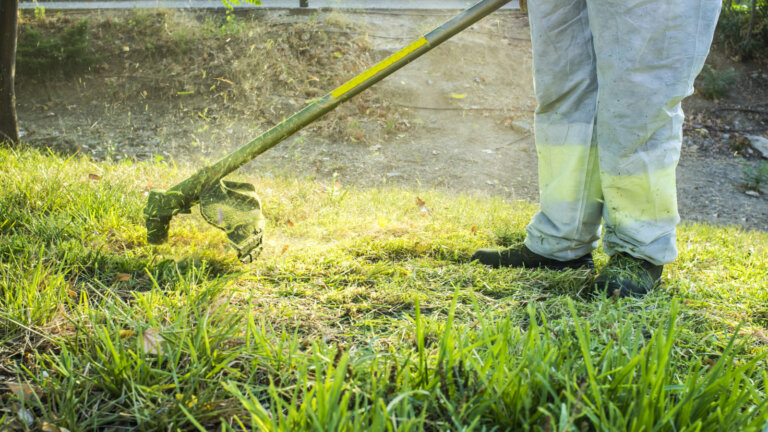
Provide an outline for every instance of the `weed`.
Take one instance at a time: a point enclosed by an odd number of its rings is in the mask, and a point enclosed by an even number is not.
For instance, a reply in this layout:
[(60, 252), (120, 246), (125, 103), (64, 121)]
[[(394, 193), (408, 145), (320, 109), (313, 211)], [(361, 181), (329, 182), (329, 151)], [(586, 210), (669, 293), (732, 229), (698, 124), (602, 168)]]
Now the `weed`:
[(37, 20), (41, 20), (45, 18), (45, 7), (39, 4), (35, 1), (34, 18)]
[(730, 150), (736, 154), (742, 154), (750, 147), (750, 143), (749, 139), (742, 135), (738, 134), (733, 134), (726, 142), (726, 144)]
[(760, 161), (754, 164), (749, 163), (745, 163), (742, 170), (746, 186), (748, 190), (759, 192), (762, 185), (768, 184), (768, 162), (764, 161)]
[(735, 82), (738, 74), (734, 70), (722, 71), (718, 71), (706, 64), (699, 77), (700, 84), (697, 88), (700, 94), (707, 99), (720, 99), (728, 93), (729, 89)]

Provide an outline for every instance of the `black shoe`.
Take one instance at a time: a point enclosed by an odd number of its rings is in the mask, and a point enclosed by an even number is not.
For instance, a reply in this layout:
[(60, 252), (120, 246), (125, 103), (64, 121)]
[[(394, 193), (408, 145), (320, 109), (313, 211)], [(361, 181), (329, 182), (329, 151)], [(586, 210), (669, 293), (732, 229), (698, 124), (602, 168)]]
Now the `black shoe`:
[(663, 269), (663, 265), (655, 265), (642, 259), (636, 258), (624, 253), (619, 253), (611, 257), (607, 265), (598, 275), (595, 280), (596, 293), (606, 292), (609, 297), (638, 297), (643, 296), (649, 292), (659, 283)]
[(480, 249), (473, 254), (471, 258), (472, 261), (478, 261), (482, 264), (490, 266), (494, 268), (505, 267), (545, 268), (552, 270), (560, 270), (586, 268), (590, 269), (594, 267), (593, 259), (590, 253), (576, 259), (567, 261), (560, 261), (544, 257), (533, 252), (523, 245), (514, 248), (502, 249)]

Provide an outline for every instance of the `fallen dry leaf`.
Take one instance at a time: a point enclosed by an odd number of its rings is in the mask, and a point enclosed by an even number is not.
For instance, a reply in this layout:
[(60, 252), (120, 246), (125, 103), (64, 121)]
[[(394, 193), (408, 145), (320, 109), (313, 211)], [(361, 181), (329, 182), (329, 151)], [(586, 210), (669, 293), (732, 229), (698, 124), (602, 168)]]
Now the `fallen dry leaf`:
[(423, 214), (427, 215), (431, 214), (430, 210), (426, 207), (426, 202), (419, 197), (416, 197), (416, 202), (419, 208), (420, 208), (420, 212), (425, 213)]
[(149, 328), (142, 333), (142, 346), (143, 350), (146, 354), (159, 355), (163, 353), (162, 349), (161, 344), (164, 340), (160, 333), (160, 331), (154, 328)]
[(43, 432), (69, 432), (69, 430), (67, 429), (48, 422), (43, 421), (42, 427), (41, 430)]
[(289, 246), (290, 245), (283, 245), (279, 253), (279, 255), (282, 255), (288, 250)]
[(471, 229), (471, 233), (475, 233), (477, 232), (477, 228), (476, 226), (472, 226)]
[(286, 223), (289, 227), (293, 227), (296, 225), (289, 219), (287, 219)]
[(126, 273), (118, 273), (116, 276), (116, 280), (119, 281), (127, 281), (131, 279), (131, 275)]
[(100, 180), (101, 178), (102, 177), (96, 174), (91, 173), (89, 174), (88, 175), (88, 179), (91, 180)]
[(6, 382), (5, 384), (10, 392), (14, 394), (17, 398), (24, 399), (28, 399), (34, 396), (40, 388), (26, 383), (22, 383)]
[(71, 318), (67, 312), (66, 308), (60, 304), (57, 308), (55, 313), (51, 317), (47, 326), (46, 327), (49, 332), (56, 334), (62, 334), (66, 332), (74, 331), (74, 328), (71, 323)]

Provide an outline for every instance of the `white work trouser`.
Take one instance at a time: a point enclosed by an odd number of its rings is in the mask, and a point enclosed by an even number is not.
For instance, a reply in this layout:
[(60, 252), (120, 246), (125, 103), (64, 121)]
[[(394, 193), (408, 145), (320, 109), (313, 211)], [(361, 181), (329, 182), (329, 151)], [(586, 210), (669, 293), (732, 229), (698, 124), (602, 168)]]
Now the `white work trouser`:
[(534, 59), (534, 83), (538, 105), (535, 115), (536, 145), (538, 154), (541, 210), (527, 228), (526, 246), (538, 254), (563, 261), (581, 257), (597, 247), (603, 219), (605, 224), (604, 249), (610, 256), (621, 251), (659, 265), (670, 262), (676, 257), (675, 230), (678, 221), (675, 172), (681, 149), (683, 117), (681, 101), (693, 92), (693, 82), (703, 66), (709, 50), (720, 9), (720, 0), (531, 0), (529, 10)]

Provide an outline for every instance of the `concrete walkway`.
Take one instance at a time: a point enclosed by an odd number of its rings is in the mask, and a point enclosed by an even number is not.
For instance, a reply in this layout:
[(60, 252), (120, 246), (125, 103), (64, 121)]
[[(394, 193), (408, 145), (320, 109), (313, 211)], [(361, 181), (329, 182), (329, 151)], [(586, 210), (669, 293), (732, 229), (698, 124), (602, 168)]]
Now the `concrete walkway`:
[[(245, 2), (235, 8), (251, 8), (258, 7), (270, 9), (328, 9), (375, 10), (464, 10), (478, 1), (466, 0), (381, 0), (377, 1), (355, 0), (261, 0), (261, 6), (255, 6)], [(175, 9), (221, 9), (226, 7), (222, 1), (210, 0), (166, 0), (134, 1), (112, 0), (100, 1), (49, 1), (43, 0), (38, 3), (26, 1), (20, 3), (20, 9), (34, 9), (38, 4), (49, 10), (96, 9), (150, 9), (154, 8)], [(506, 5), (501, 9), (519, 9), (518, 0), (512, 0)]]

